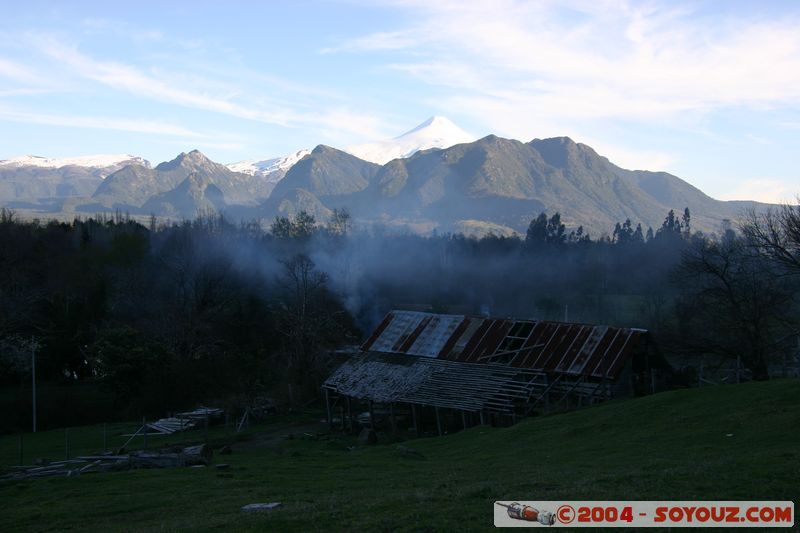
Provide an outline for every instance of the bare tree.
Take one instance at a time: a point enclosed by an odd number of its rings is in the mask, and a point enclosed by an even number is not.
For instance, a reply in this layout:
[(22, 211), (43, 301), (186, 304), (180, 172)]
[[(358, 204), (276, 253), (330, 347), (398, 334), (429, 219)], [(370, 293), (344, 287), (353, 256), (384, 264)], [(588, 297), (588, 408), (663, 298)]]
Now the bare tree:
[(800, 275), (800, 196), (797, 205), (785, 204), (777, 208), (772, 208), (759, 213), (752, 209), (747, 213), (741, 227), (743, 233), (753, 245), (772, 259), (788, 268), (792, 272)]
[(778, 352), (780, 340), (792, 329), (787, 317), (792, 315), (793, 298), (792, 289), (787, 279), (777, 275), (773, 264), (751, 248), (746, 240), (734, 238), (720, 242), (697, 239), (685, 252), (681, 263), (675, 273), (675, 279), (683, 293), (682, 305), (678, 308), (685, 327), (683, 344), (696, 352), (715, 353), (732, 358), (741, 357), (741, 361), (752, 373), (754, 379), (768, 379), (767, 365), (770, 357)]
[(298, 254), (283, 263), (284, 271), (279, 281), (279, 298), (278, 329), (285, 336), (288, 357), (286, 363), (290, 381), (317, 390), (324, 366), (320, 357), (324, 348), (338, 342), (348, 333), (345, 325), (347, 313), (327, 289), (328, 275), (316, 269), (312, 260), (304, 254)]

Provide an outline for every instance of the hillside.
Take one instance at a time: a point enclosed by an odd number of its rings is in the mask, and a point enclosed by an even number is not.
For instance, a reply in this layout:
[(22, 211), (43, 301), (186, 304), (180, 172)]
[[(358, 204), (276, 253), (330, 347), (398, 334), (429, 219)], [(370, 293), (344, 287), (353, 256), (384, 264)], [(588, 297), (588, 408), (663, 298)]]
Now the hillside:
[(0, 161), (0, 203), (9, 203), (19, 201), (35, 201), (41, 198), (58, 198), (87, 196), (91, 195), (107, 176), (128, 165), (134, 164), (149, 168), (149, 162), (139, 157), (124, 154), (122, 155), (107, 155), (61, 158), (50, 158), (35, 156), (26, 156)]
[[(800, 380), (784, 380), (668, 392), (633, 400), (622, 400), (570, 413), (528, 420), (509, 428), (476, 427), (445, 437), (410, 440), (403, 444), (417, 454), (407, 453), (393, 444), (353, 448), (354, 437), (312, 435), (308, 419), (280, 420), (250, 433), (248, 439), (235, 446), (233, 455), (216, 458), (231, 469), (179, 469), (129, 472), (0, 484), (0, 496), (8, 506), (0, 521), (2, 531), (27, 531), (44, 522), (58, 529), (147, 531), (153, 529), (206, 531), (221, 528), (243, 531), (311, 531), (323, 530), (372, 531), (492, 531), (492, 504), (496, 499), (647, 500), (798, 500), (800, 493), (796, 481), (800, 473), (795, 427), (800, 423)], [(285, 508), (268, 514), (248, 515), (238, 511), (242, 504), (281, 501)], [(17, 436), (0, 438), (0, 456), (6, 463), (16, 456)], [(56, 446), (63, 441), (63, 432), (51, 432)], [(220, 429), (213, 438), (225, 440)], [(282, 438), (292, 432), (297, 438)]]
[[(713, 199), (676, 176), (661, 172), (633, 171), (618, 167), (589, 147), (565, 137), (521, 142), (491, 135), (474, 142), (460, 144), (441, 150), (425, 150), (403, 159), (395, 159), (368, 173), (341, 168), (342, 152), (331, 149), (315, 152), (313, 160), (306, 158), (295, 166), (277, 186), (264, 209), (270, 217), (288, 190), (300, 188), (316, 196), (328, 208), (347, 206), (357, 219), (387, 223), (426, 226), (442, 231), (456, 231), (466, 226), (496, 228), (498, 232), (525, 232), (529, 221), (542, 211), (561, 213), (563, 221), (570, 227), (583, 226), (596, 234), (610, 233), (616, 223), (629, 219), (657, 229), (670, 209), (680, 212), (686, 207), (693, 213), (693, 229), (709, 232), (720, 231), (724, 219), (736, 219), (744, 209), (759, 206), (754, 202), (724, 202)], [(331, 189), (329, 182), (345, 184), (329, 199)], [(319, 182), (326, 183), (319, 195), (315, 191)]]
[(90, 212), (99, 210), (118, 209), (133, 213), (194, 218), (198, 202), (178, 200), (186, 196), (189, 185), (185, 181), (193, 174), (196, 188), (199, 180), (212, 185), (222, 193), (223, 197), (215, 199), (208, 205), (252, 205), (269, 196), (271, 187), (263, 177), (234, 172), (223, 165), (212, 161), (196, 150), (181, 154), (171, 161), (162, 163), (151, 169), (140, 165), (129, 165), (110, 175), (102, 182), (90, 199), (77, 209)]
[(277, 215), (295, 214), (298, 210), (304, 210), (314, 215), (318, 220), (323, 221), (330, 213), (332, 208), (350, 204), (354, 194), (363, 191), (369, 184), (381, 166), (360, 159), (343, 151), (320, 144), (309, 154), (292, 166), (283, 179), (276, 185), (269, 198), (262, 205), (259, 215), (269, 219)]

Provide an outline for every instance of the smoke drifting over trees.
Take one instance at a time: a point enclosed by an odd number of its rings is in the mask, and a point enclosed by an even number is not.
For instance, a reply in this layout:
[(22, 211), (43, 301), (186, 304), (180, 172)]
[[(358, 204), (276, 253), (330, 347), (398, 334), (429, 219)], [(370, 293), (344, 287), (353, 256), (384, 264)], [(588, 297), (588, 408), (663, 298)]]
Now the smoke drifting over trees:
[[(337, 209), (330, 220), (317, 220), (305, 213), (273, 221), (269, 232), (257, 224), (231, 224), (222, 215), (207, 213), (191, 222), (160, 227), (154, 219), (148, 228), (123, 216), (62, 223), (20, 223), (6, 210), (0, 220), (0, 379), (5, 387), (20, 387), (29, 374), (24, 355), (36, 343), (37, 371), (44, 382), (99, 383), (114, 397), (114, 411), (121, 414), (160, 413), (197, 402), (235, 397), (250, 398), (260, 393), (287, 394), (297, 401), (314, 396), (331, 363), (328, 350), (357, 342), (392, 308), (623, 325), (651, 329), (669, 355), (739, 357), (755, 378), (765, 378), (768, 365), (784, 351), (784, 340), (796, 331), (798, 282), (797, 241), (791, 232), (794, 207), (763, 218), (754, 217), (739, 236), (729, 227), (709, 236), (691, 232), (691, 213), (667, 213), (662, 227), (644, 229), (635, 220), (620, 221), (609, 236), (595, 237), (603, 228), (567, 230), (557, 213), (533, 216), (525, 238), (489, 236), (480, 239), (458, 235), (422, 236), (377, 228), (354, 228), (346, 209)], [(21, 421), (11, 420), (1, 430), (11, 429)]]

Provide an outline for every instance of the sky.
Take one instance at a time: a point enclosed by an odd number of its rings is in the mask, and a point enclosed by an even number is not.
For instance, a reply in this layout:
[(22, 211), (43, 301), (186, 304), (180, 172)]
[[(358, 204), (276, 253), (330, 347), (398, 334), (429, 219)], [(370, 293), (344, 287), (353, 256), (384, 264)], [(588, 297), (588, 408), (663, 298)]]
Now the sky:
[(716, 198), (791, 202), (800, 192), (800, 1), (757, 1), (495, 0), (372, 0), (239, 2), (233, 1), (42, 2), (9, 0), (0, 6), (0, 160), (26, 154), (54, 157), (127, 152), (158, 163), (195, 148), (222, 163), (276, 157), (321, 144), (340, 147), (398, 136), (433, 115), (445, 116), (476, 137), (492, 134), (524, 141), (562, 135), (587, 144), (623, 168), (670, 171)]

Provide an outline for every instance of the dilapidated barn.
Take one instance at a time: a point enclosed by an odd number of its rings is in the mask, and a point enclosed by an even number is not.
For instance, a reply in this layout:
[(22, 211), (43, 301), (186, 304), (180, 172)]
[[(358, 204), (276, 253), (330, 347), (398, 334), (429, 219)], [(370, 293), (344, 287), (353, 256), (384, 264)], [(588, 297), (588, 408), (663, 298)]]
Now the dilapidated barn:
[(388, 412), (394, 428), (396, 410), (410, 411), (412, 427), (418, 431), (422, 413), (434, 411), (438, 430), (442, 433), (441, 410), (446, 410), (449, 417), (458, 412), (464, 427), (472, 421), (511, 420), (533, 413), (594, 403), (614, 397), (641, 392), (651, 384), (654, 369), (663, 366), (663, 361), (646, 330), (594, 325), (404, 311), (391, 311), (381, 322), (355, 355), (341, 365), (324, 383), (329, 419), (339, 410), (342, 425), (353, 424), (353, 402), (366, 403), (370, 409), (369, 421), (376, 420), (375, 405)]

